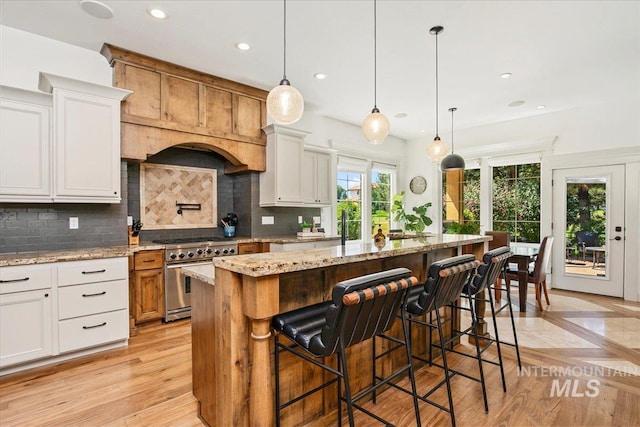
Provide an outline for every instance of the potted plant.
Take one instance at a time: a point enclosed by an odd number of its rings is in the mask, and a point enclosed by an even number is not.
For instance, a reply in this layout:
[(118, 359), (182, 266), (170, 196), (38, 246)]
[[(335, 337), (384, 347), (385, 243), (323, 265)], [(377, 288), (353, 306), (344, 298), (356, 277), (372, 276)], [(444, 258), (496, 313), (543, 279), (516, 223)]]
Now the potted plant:
[(424, 203), (423, 205), (415, 206), (412, 209), (413, 213), (406, 213), (404, 205), (404, 198), (405, 192), (403, 191), (393, 196), (392, 212), (394, 215), (394, 220), (403, 222), (405, 231), (415, 232), (417, 234), (421, 234), (427, 226), (432, 225), (432, 220), (426, 213), (427, 209), (432, 206), (431, 202)]
[(311, 230), (311, 224), (305, 221), (301, 222), (302, 232), (310, 232)]

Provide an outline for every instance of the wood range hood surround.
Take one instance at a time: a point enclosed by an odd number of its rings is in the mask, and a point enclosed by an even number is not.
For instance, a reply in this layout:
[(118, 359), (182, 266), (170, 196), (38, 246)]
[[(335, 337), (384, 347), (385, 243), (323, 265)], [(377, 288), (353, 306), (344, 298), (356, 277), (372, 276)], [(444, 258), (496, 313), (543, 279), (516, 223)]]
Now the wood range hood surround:
[(252, 171), (263, 172), (266, 166), (266, 136), (261, 130), (266, 124), (266, 91), (153, 58), (105, 43), (100, 51), (114, 69), (114, 86), (134, 91), (121, 106), (121, 157), (127, 160), (144, 161), (150, 156), (170, 147), (179, 146), (213, 151), (226, 159), (225, 174)]

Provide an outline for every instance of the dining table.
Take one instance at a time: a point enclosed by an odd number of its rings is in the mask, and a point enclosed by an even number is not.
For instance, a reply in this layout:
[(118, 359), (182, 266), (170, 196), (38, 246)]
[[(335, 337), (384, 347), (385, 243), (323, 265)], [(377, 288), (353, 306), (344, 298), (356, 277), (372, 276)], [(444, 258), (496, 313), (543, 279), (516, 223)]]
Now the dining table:
[(510, 245), (510, 249), (513, 255), (509, 259), (509, 264), (517, 264), (517, 268), (519, 295), (519, 308), (520, 312), (525, 312), (528, 289), (528, 285), (529, 263), (534, 262), (539, 250), (539, 245), (533, 245), (529, 243), (513, 242)]

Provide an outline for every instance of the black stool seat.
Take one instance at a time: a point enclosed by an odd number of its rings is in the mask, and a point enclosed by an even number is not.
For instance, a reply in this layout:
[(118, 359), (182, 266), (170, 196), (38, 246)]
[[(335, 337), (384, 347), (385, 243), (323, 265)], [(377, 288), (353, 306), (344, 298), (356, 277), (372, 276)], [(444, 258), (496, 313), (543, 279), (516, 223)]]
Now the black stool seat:
[[(397, 268), (340, 282), (333, 287), (331, 300), (295, 310), (275, 316), (272, 321), (272, 327), (275, 331), (276, 395), (276, 424), (280, 425), (280, 411), (291, 404), (338, 381), (338, 419), (341, 426), (341, 402), (346, 401), (348, 409), (350, 425), (354, 425), (353, 408), (359, 409), (386, 425), (387, 421), (358, 405), (354, 402), (371, 393), (387, 382), (375, 384), (352, 397), (347, 368), (345, 349), (389, 330), (392, 326), (405, 301), (408, 290), (419, 283), (407, 268)], [(335, 375), (331, 380), (285, 403), (280, 403), (279, 351), (287, 351)], [(415, 381), (409, 355), (410, 351), (407, 347), (407, 364), (396, 371), (394, 377), (403, 372), (408, 372), (412, 386), (415, 391)], [(335, 354), (339, 357), (337, 369), (318, 360)], [(414, 392), (413, 402), (417, 425), (420, 425), (419, 413), (417, 399)], [(281, 334), (287, 337), (295, 344), (289, 345), (280, 342)], [(341, 380), (344, 380), (345, 397), (341, 395)], [(407, 328), (402, 315), (403, 331)]]

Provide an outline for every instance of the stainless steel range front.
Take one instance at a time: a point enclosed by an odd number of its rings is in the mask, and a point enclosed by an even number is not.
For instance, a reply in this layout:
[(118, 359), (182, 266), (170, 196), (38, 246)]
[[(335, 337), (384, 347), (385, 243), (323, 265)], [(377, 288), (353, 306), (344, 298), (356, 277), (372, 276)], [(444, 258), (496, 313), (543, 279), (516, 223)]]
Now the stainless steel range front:
[(154, 243), (165, 244), (165, 299), (166, 307), (165, 322), (191, 317), (191, 278), (182, 275), (181, 270), (184, 266), (203, 264), (210, 264), (214, 257), (233, 255), (237, 254), (237, 241), (230, 239), (211, 237), (191, 238), (154, 240)]

